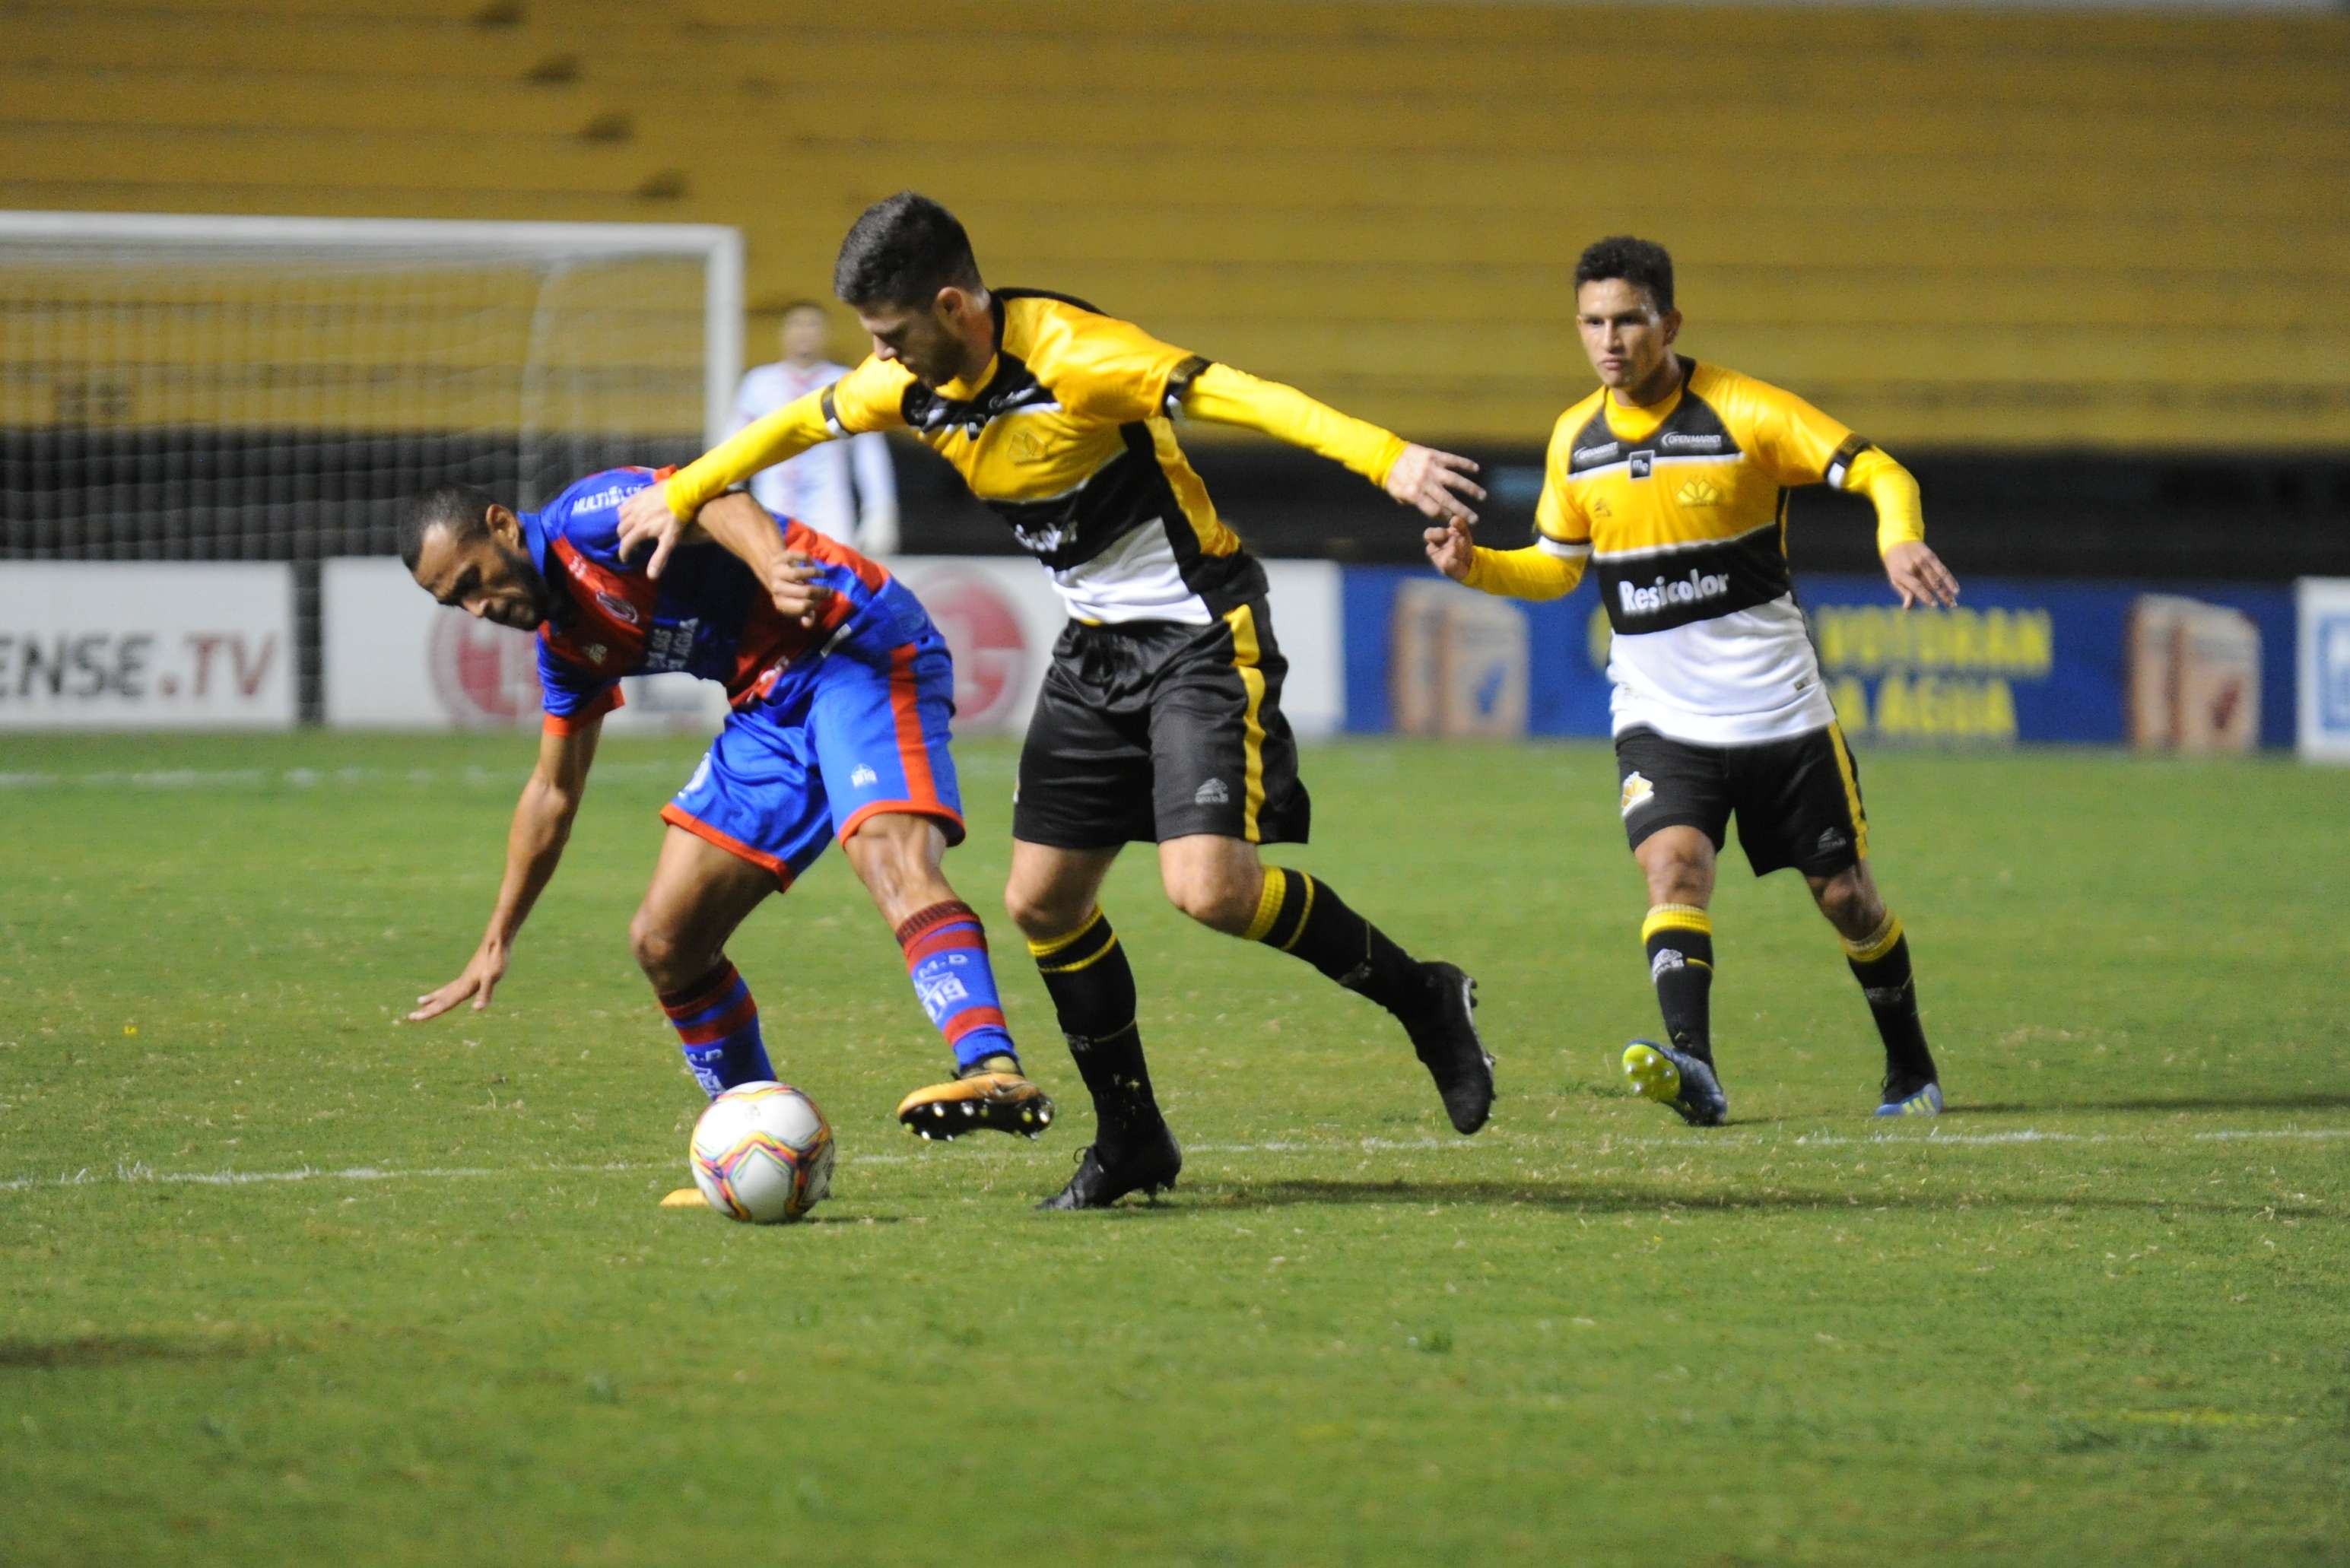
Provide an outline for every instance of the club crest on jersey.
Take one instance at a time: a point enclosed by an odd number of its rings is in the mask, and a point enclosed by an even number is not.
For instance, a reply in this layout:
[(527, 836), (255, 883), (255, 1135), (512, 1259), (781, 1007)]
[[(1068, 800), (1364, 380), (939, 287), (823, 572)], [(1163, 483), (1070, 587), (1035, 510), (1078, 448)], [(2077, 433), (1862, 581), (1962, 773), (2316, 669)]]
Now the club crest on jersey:
[(1700, 508), (1717, 505), (1722, 501), (1722, 493), (1719, 487), (1705, 480), (1696, 479), (1683, 485), (1677, 493), (1677, 499), (1684, 507)]
[(595, 600), (606, 612), (623, 623), (632, 627), (640, 624), (640, 618), (635, 607), (622, 597), (599, 590), (595, 593)]
[(1653, 451), (1643, 451), (1631, 452), (1627, 460), (1628, 477), (1632, 479), (1646, 479), (1651, 476), (1656, 454)]
[(1620, 814), (1627, 817), (1638, 808), (1653, 801), (1654, 795), (1653, 785), (1640, 772), (1635, 771), (1627, 775), (1623, 781), (1620, 800)]

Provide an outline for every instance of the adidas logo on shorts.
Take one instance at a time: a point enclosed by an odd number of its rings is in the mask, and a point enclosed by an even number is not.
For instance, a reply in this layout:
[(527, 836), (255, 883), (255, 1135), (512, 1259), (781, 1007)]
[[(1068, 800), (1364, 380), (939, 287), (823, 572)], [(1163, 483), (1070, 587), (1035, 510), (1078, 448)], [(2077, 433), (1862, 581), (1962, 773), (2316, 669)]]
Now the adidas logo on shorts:
[(1230, 794), (1226, 784), (1222, 779), (1211, 779), (1199, 787), (1194, 795), (1195, 805), (1221, 805), (1230, 804)]

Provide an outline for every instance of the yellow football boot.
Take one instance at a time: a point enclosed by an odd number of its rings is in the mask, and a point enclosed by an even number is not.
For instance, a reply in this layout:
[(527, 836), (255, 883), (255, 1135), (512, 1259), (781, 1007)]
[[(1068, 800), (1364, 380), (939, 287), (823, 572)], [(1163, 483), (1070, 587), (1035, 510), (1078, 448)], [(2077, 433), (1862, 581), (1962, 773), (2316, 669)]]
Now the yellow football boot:
[(906, 1096), (897, 1109), (898, 1119), (910, 1131), (930, 1141), (949, 1140), (978, 1130), (994, 1130), (1035, 1138), (1051, 1124), (1055, 1108), (1052, 1100), (1021, 1073), (1016, 1059), (1000, 1054), (975, 1064), (952, 1080), (919, 1089)]

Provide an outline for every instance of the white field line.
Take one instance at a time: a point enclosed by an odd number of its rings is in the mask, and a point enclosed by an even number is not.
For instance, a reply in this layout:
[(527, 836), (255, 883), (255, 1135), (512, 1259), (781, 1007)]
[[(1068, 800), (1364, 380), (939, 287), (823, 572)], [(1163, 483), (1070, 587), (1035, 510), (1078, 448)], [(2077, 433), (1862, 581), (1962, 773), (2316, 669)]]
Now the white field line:
[[(674, 1168), (669, 1162), (639, 1162), (539, 1166), (392, 1168), (364, 1166), (333, 1168), (307, 1167), (278, 1171), (158, 1171), (142, 1164), (0, 1179), (0, 1192), (111, 1184), (151, 1184), (227, 1187), (314, 1181), (456, 1180), (497, 1178), (526, 1179), (534, 1176), (641, 1173)], [(1611, 1138), (1605, 1141), (1639, 1147), (1693, 1147), (1772, 1144), (1806, 1148), (1863, 1146), (1984, 1147), (2041, 1143), (2082, 1144), (2143, 1143), (2152, 1140), (2125, 1136), (2022, 1130), (2011, 1133), (1975, 1135), (1937, 1133), (1914, 1138), (1878, 1134), (1864, 1137), (1814, 1133), (1788, 1138), (1740, 1136)], [(1366, 1137), (1353, 1140), (1191, 1144), (1186, 1152), (1220, 1155), (1463, 1150), (1482, 1147), (1467, 1139)], [(2189, 1134), (2189, 1141), (2328, 1140), (2350, 1137), (2350, 1127), (2309, 1129), (2218, 1129)], [(844, 1155), (844, 1163), (861, 1165), (903, 1164), (924, 1157), (908, 1152)]]
[[(354, 766), (334, 768), (103, 770), (83, 773), (0, 771), (0, 790), (120, 789), (181, 791), (280, 785), (299, 789), (395, 784), (426, 786), (454, 784), (480, 786), (509, 784), (518, 788), (530, 771), (526, 758), (509, 768), (492, 768), (475, 764), (450, 768)], [(596, 769), (597, 777), (683, 776), (691, 770), (683, 762), (607, 761)]]

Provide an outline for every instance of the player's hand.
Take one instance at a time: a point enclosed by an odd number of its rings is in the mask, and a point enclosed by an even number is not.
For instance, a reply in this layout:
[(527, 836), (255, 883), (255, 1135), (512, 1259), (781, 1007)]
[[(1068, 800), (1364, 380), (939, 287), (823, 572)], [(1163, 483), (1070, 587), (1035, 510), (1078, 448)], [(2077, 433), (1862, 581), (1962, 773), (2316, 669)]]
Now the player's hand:
[(821, 570), (805, 553), (785, 550), (764, 571), (764, 584), (777, 610), (806, 629), (815, 628), (833, 591), (821, 581)]
[(494, 989), (505, 971), (508, 958), (504, 949), (484, 942), (476, 951), (460, 976), (435, 991), (418, 998), (419, 1006), (405, 1016), (409, 1022), (422, 1023), (440, 1016), (472, 997), (473, 1010), (478, 1012), (489, 1007)]
[(1882, 557), (1889, 583), (1900, 596), (1904, 609), (1918, 606), (1950, 607), (1956, 604), (1960, 590), (1958, 581), (1923, 541), (1907, 541), (1894, 545)]
[(663, 484), (654, 483), (638, 491), (625, 499), (619, 514), (618, 535), (619, 556), (627, 561), (650, 542), (653, 554), (646, 567), (648, 577), (658, 579), (690, 520), (678, 518), (669, 506)]
[(1451, 522), (1441, 527), (1428, 528), (1423, 535), (1428, 559), (1445, 576), (1456, 581), (1466, 582), (1471, 566), (1475, 546), (1471, 528), (1458, 522)]
[(1477, 463), (1464, 457), (1416, 444), (1408, 446), (1390, 470), (1384, 485), (1388, 494), (1399, 503), (1417, 508), (1422, 514), (1439, 521), (1474, 524), (1479, 518), (1468, 503), (1484, 501), (1487, 493), (1470, 477), (1479, 471)]

